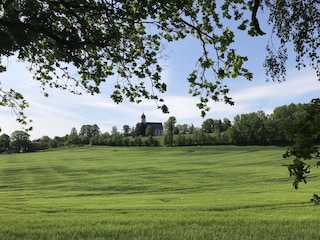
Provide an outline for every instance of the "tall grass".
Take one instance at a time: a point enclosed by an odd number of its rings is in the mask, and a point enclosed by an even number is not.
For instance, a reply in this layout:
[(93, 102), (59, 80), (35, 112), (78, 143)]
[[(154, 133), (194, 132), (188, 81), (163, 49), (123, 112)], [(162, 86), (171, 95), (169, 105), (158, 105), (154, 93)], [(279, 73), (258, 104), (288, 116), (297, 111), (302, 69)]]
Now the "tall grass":
[(0, 227), (0, 239), (319, 239), (318, 228), (320, 221), (318, 217), (318, 207), (313, 206), (308, 200), (318, 189), (319, 174), (315, 170), (309, 183), (297, 191), (293, 189), (285, 168), (280, 166), (288, 161), (281, 159), (284, 148), (268, 147), (247, 147), (219, 146), (215, 147), (144, 148), (90, 147), (63, 149), (37, 153), (4, 155), (0, 155)]

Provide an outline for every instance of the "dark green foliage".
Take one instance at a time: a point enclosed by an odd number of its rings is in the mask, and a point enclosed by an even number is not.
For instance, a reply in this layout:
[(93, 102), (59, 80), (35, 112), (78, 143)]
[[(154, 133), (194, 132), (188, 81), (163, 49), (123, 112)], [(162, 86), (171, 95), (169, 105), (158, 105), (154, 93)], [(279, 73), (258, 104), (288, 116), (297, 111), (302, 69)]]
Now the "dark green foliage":
[(314, 205), (319, 205), (320, 203), (320, 197), (316, 194), (314, 194), (312, 198), (309, 200), (312, 202), (314, 202)]
[[(303, 110), (296, 118), (292, 120), (287, 124), (285, 129), (286, 135), (294, 144), (289, 148), (284, 155), (284, 158), (295, 157), (293, 164), (287, 165), (291, 176), (295, 177), (294, 184), (295, 188), (299, 188), (298, 187), (299, 182), (307, 182), (306, 178), (306, 174), (310, 173), (311, 164), (306, 164), (305, 160), (318, 160), (320, 157), (320, 99), (314, 99), (308, 104), (304, 106)], [(314, 166), (319, 166), (319, 161), (315, 163), (314, 162)]]
[(307, 183), (306, 176), (304, 175), (310, 173), (310, 165), (305, 165), (307, 164), (299, 159), (295, 159), (292, 164), (287, 165), (283, 165), (287, 167), (290, 175), (290, 177), (294, 177), (293, 185), (295, 189), (298, 189), (299, 183), (302, 182)]
[(10, 138), (11, 148), (12, 149), (17, 152), (24, 152), (29, 151), (32, 146), (30, 139), (30, 135), (24, 131), (18, 130), (12, 133)]
[(175, 126), (173, 130), (173, 134), (176, 135), (180, 134), (179, 133), (179, 128)]
[(160, 142), (156, 139), (150, 135), (149, 135), (147, 139), (145, 141), (145, 146), (159, 146), (160, 144)]
[(123, 128), (123, 132), (124, 136), (128, 136), (132, 133), (131, 132), (130, 133), (131, 129), (129, 125), (124, 125)]
[(80, 130), (79, 135), (79, 136), (83, 136), (89, 138), (89, 139), (94, 136), (98, 136), (100, 133), (100, 128), (96, 125), (98, 124), (95, 124), (91, 125), (83, 125)]
[(315, 70), (320, 81), (319, 48), (320, 41), (319, 32), (320, 34), (319, 27), (320, 18), (319, 13), (320, 1), (301, 1), (297, 0), (289, 1), (277, 1), (269, 0), (264, 2), (270, 11), (269, 20), (274, 26), (273, 31), (279, 39), (279, 46), (275, 47), (271, 40), (267, 48), (268, 54), (264, 64), (268, 78), (279, 81), (280, 82), (286, 80), (286, 67), (285, 65), (288, 59), (288, 47), (290, 42), (293, 43), (294, 50), (296, 53), (296, 67), (299, 69), (306, 67), (309, 63)]
[(145, 131), (145, 135), (148, 136), (152, 136), (153, 134), (153, 130), (152, 125), (151, 127), (150, 125), (146, 127)]
[(204, 131), (206, 133), (213, 133), (215, 129), (215, 121), (213, 119), (209, 118), (210, 119), (207, 119), (203, 122), (201, 126), (203, 132)]
[(131, 145), (134, 146), (142, 146), (142, 141), (141, 137), (136, 137), (132, 140), (134, 141), (131, 141)]
[(319, 158), (320, 156), (319, 148), (320, 140), (320, 98), (314, 99), (309, 104), (305, 105), (303, 110), (298, 116), (298, 117), (286, 125), (286, 134), (288, 138), (294, 142), (293, 146), (289, 148), (285, 156), (287, 157), (291, 156), (295, 156), (298, 158), (306, 159)]
[(147, 126), (145, 123), (137, 123), (135, 129), (135, 136), (145, 136), (145, 134)]
[(164, 123), (164, 128), (165, 134), (163, 140), (163, 144), (166, 146), (173, 146), (174, 144), (174, 133), (175, 125), (177, 121), (175, 117), (173, 116), (172, 116), (165, 122)]
[(6, 134), (2, 134), (0, 137), (0, 153), (10, 149), (10, 136)]
[(176, 117), (172, 116), (165, 122), (164, 121), (164, 125), (163, 127), (165, 131), (173, 131), (175, 127), (175, 125), (177, 122)]
[(163, 144), (166, 146), (173, 146), (174, 144), (174, 136), (173, 131), (167, 131), (164, 136), (163, 140)]
[(271, 122), (272, 128), (269, 130), (273, 131), (270, 133), (274, 136), (273, 140), (274, 144), (279, 145), (287, 146), (293, 144), (292, 139), (288, 138), (288, 132), (286, 129), (289, 124), (293, 121), (299, 117), (304, 110), (304, 104), (295, 104), (291, 104), (277, 107), (274, 110), (270, 117), (271, 117)]
[(233, 124), (231, 128), (231, 136), (233, 143), (243, 145), (267, 145), (271, 143), (270, 140), (269, 132), (271, 128), (269, 118), (263, 111), (253, 112), (253, 113), (237, 115), (234, 119)]
[[(131, 102), (139, 103), (144, 99), (156, 100), (160, 109), (167, 114), (169, 110), (161, 96), (167, 90), (167, 86), (161, 77), (163, 68), (160, 63), (165, 56), (163, 50), (167, 44), (186, 38), (194, 38), (202, 48), (195, 69), (191, 69), (187, 80), (190, 86), (189, 95), (199, 98), (198, 106), (203, 117), (209, 109), (208, 101), (221, 101), (233, 105), (233, 101), (229, 94), (229, 89), (224, 80), (242, 77), (249, 80), (253, 79), (252, 69), (247, 69), (245, 65), (248, 58), (237, 51), (233, 44), (239, 31), (246, 31), (249, 37), (265, 34), (259, 24), (259, 13), (261, 9), (265, 10), (263, 14), (269, 13), (269, 23), (273, 30), (267, 34), (279, 40), (271, 39), (267, 46), (267, 56), (264, 64), (268, 79), (275, 81), (283, 81), (286, 77), (286, 64), (288, 57), (287, 47), (293, 45), (298, 70), (310, 63), (320, 78), (319, 55), (319, 1), (277, 1), (273, 0), (263, 1), (258, 0), (252, 1), (237, 0), (225, 1), (133, 1), (126, 0), (114, 1), (89, 1), (77, 0), (71, 1), (31, 0), (25, 1), (8, 0), (0, 2), (0, 72), (7, 71), (2, 59), (15, 55), (22, 61), (29, 62), (34, 80), (39, 81), (46, 97), (46, 86), (70, 91), (76, 94), (88, 93), (97, 94), (101, 92), (101, 85), (116, 74), (117, 81), (113, 84), (111, 98), (116, 103), (121, 103), (125, 97)], [(0, 105), (13, 108), (21, 124), (29, 123), (23, 111), (28, 105), (22, 94), (13, 89), (5, 90), (0, 87)], [(233, 21), (234, 29), (230, 27), (229, 21)], [(277, 47), (274, 42), (280, 42)]]

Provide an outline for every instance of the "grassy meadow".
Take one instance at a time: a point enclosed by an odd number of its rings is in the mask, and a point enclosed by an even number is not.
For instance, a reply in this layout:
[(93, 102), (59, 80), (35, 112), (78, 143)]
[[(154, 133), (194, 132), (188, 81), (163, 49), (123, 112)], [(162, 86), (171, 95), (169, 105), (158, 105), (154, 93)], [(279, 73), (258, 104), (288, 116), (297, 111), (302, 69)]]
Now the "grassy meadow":
[(274, 147), (255, 147), (212, 146), (208, 147), (179, 147), (175, 148), (157, 147), (89, 147), (60, 149), (44, 152), (22, 154), (0, 155), (0, 239), (140, 239), (153, 240), (157, 239), (180, 240), (193, 239), (197, 240), (206, 239), (271, 239), (320, 239), (319, 228), (320, 220), (319, 215), (320, 207), (314, 206), (309, 200), (313, 194), (319, 192), (320, 170), (314, 169), (306, 185), (302, 184), (298, 191), (294, 190), (286, 168), (281, 166), (288, 162), (281, 157), (286, 149)]

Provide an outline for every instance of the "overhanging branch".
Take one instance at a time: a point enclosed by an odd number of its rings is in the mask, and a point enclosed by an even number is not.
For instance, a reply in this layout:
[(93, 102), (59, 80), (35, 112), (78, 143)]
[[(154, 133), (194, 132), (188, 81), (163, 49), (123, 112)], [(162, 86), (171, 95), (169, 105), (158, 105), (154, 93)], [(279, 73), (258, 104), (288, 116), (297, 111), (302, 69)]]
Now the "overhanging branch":
[(262, 31), (260, 27), (259, 22), (256, 16), (257, 15), (257, 11), (260, 5), (261, 1), (262, 0), (255, 0), (254, 3), (253, 9), (252, 11), (252, 15), (251, 19), (254, 26), (256, 30), (259, 35), (265, 35), (266, 33)]

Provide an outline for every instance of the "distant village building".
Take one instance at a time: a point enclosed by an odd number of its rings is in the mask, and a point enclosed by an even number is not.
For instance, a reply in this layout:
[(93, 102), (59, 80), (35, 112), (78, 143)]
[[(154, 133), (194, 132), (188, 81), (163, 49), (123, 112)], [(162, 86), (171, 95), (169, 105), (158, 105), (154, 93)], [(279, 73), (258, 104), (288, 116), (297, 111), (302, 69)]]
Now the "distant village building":
[(141, 117), (141, 122), (136, 124), (135, 135), (137, 136), (141, 136), (139, 135), (145, 136), (146, 134), (146, 130), (148, 126), (151, 126), (153, 134), (151, 135), (156, 136), (158, 136), (163, 134), (163, 126), (161, 122), (148, 122), (146, 121), (146, 117), (144, 113), (143, 113)]

